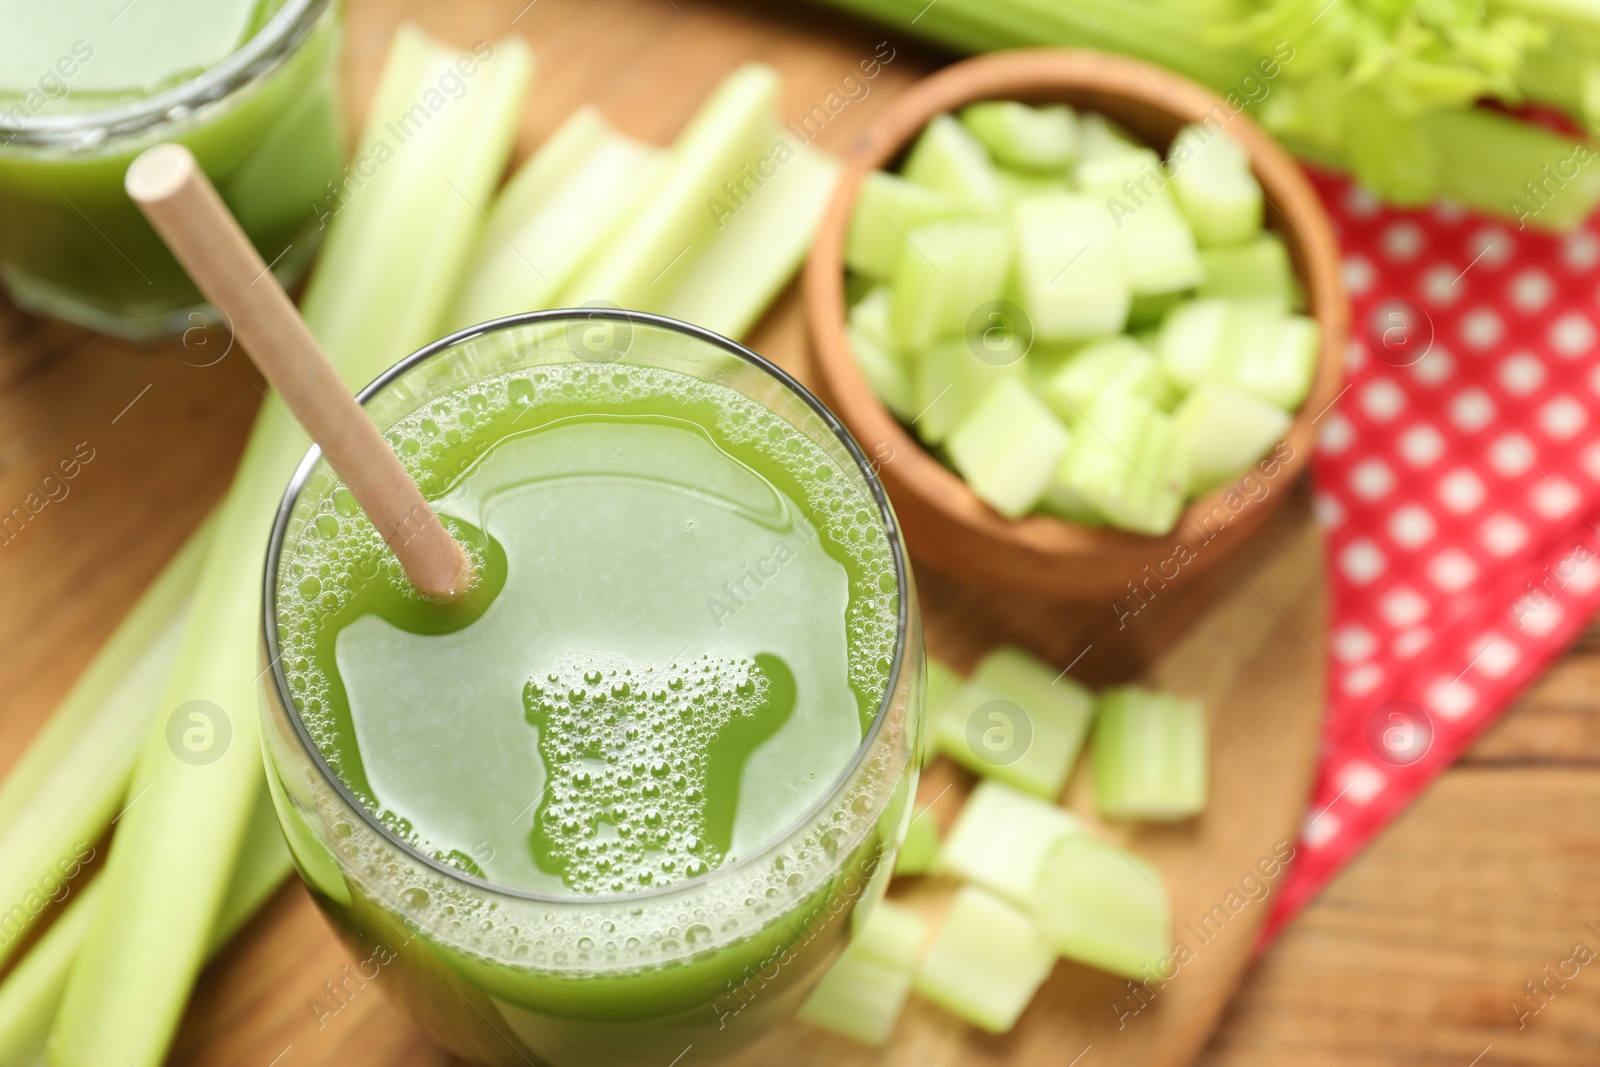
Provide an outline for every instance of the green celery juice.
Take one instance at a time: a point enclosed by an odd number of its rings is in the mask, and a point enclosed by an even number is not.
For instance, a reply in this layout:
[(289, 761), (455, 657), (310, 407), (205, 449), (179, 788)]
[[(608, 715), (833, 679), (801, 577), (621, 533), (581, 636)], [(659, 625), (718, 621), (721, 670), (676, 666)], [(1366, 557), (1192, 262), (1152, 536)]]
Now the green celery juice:
[(0, 278), (19, 304), (111, 332), (137, 337), (180, 331), (196, 324), (187, 311), (202, 302), (197, 290), (123, 191), (124, 170), (141, 151), (161, 141), (180, 141), (192, 150), (265, 259), (286, 279), (298, 273), (315, 251), (329, 189), (340, 178), (344, 135), (339, 72), (339, 5), (319, 0), (84, 0), (0, 0), (5, 47), (0, 48)]
[[(279, 574), (277, 611), (285, 668), (300, 719), (329, 766), (375, 821), (411, 849), (472, 879), (566, 903), (512, 927), (466, 894), (449, 907), (492, 947), (478, 952), (438, 927), (436, 891), (402, 891), (400, 908), (369, 885), (320, 885), (314, 861), (301, 867), (364, 954), (390, 952), (389, 970), (432, 1033), (459, 1053), (485, 1062), (664, 1063), (692, 1042), (706, 1057), (789, 1014), (840, 946), (848, 914), (892, 841), (875, 832), (830, 849), (825, 834), (755, 876), (726, 869), (777, 842), (837, 787), (882, 704), (896, 648), (898, 605), (894, 555), (874, 500), (805, 435), (744, 395), (664, 369), (564, 363), (484, 381), (434, 400), (387, 431), (426, 495), (478, 561), (478, 585), (450, 606), (419, 600), (347, 490), (330, 480), (315, 498), (304, 493)], [(625, 905), (704, 885), (706, 896), (669, 915)], [(576, 938), (573, 913), (594, 925)]]

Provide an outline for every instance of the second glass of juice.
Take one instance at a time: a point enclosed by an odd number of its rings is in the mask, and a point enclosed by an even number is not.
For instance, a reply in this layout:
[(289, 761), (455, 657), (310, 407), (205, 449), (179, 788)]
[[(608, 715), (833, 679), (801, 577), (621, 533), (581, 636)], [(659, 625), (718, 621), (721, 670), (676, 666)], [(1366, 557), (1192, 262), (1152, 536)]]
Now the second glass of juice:
[(313, 450), (291, 484), (272, 534), (266, 578), (264, 731), (272, 792), (302, 876), (358, 958), (361, 975), (404, 1003), (442, 1046), (474, 1063), (693, 1067), (751, 1040), (796, 1011), (885, 886), (915, 788), (924, 668), (916, 601), (895, 520), (874, 471), (839, 422), (792, 378), (735, 343), (668, 319), (602, 310), (536, 313), (473, 328), (413, 355), (361, 397), (445, 522), (477, 558), (478, 584), (451, 605), (420, 600), (338, 476)]

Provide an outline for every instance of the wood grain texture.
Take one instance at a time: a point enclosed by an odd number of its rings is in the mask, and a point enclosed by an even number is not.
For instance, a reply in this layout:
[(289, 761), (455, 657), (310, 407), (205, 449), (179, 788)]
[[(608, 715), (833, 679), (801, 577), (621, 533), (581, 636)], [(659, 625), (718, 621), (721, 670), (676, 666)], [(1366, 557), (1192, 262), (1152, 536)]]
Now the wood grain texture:
[[(1490, 1040), (1496, 1045), (1482, 1063), (1566, 1064), (1593, 1060), (1600, 980), (1586, 970), (1519, 1034), (1504, 1002), (1543, 965), (1563, 959), (1600, 894), (1600, 830), (1592, 820), (1600, 790), (1600, 715), (1591, 682), (1600, 678), (1600, 639), (1566, 659), (1469, 757), (1340, 878), (1273, 950), (1232, 997), (1201, 1061), (1209, 1067), (1264, 1064), (1465, 1064)], [(18, 502), (81, 441), (95, 448), (95, 460), (0, 553), (0, 580), (10, 610), (0, 617), (0, 769), (7, 768), (143, 588), (226, 487), (261, 396), (259, 379), (238, 352), (223, 359), (215, 336), (135, 348), (0, 307), (0, 506)], [(784, 114), (805, 111), (890, 32), (807, 6), (747, 7), (701, 0), (526, 0), (460, 5), (354, 0), (342, 67), (358, 114), (370, 99), (389, 34), (404, 17), (457, 44), (516, 31), (537, 48), (541, 72), (519, 138), (520, 159), (580, 103), (593, 102), (627, 132), (664, 143), (733, 62), (764, 59), (784, 73)], [(1150, 671), (1164, 680), (1247, 690), (1252, 713), (1273, 713), (1230, 745), (1278, 746), (1294, 728), (1297, 703), (1317, 694), (1317, 568), (1302, 495), (1295, 497), (1257, 546), (1188, 587), (1162, 595), (1122, 631), (1104, 614), (997, 599), (924, 574), (929, 648), (962, 669), (994, 642), (1015, 639), (1049, 658), (1096, 685)], [(203, 975), (171, 1060), (182, 1065), (433, 1067), (448, 1062), (383, 995), (382, 977), (362, 988), (344, 982), (348, 958), (298, 883), (289, 884)], [(997, 1062), (1025, 1049), (1027, 1062), (1065, 1067), (1082, 1048), (1055, 1047), (1049, 1035), (1072, 1035), (1080, 1012), (1111, 1011), (1086, 998), (1060, 1021), (1036, 1008), (1018, 1038), (980, 1039), (919, 1008), (912, 1013), (931, 1033), (921, 1051)], [(818, 139), (822, 147), (841, 152), (886, 98), (945, 58), (895, 37), (896, 54), (864, 100), (849, 104)], [(805, 377), (811, 373), (795, 290), (789, 291), (751, 339), (754, 347)], [(766, 1060), (813, 1063), (825, 1057), (861, 1059), (857, 1049), (796, 1029), (766, 1048)], [(1229, 994), (1220, 983), (1203, 999), (1183, 973), (1166, 1000), (1128, 1022), (1132, 1033), (1165, 1027), (1179, 996), (1195, 997), (1202, 1012)], [(1548, 887), (1452, 789), (1453, 781), (1562, 888)], [(1179, 916), (1227, 890), (1230, 871), (1183, 885)], [(1047, 987), (1051, 995), (1097, 989), (1102, 978), (1062, 964)], [(1169, 876), (1187, 875), (1180, 842), (1154, 837), (1136, 844), (1160, 856)], [(1259, 604), (1246, 575), (1305, 628), (1309, 641)], [(1105, 1043), (1080, 1064), (1137, 1063)], [(346, 988), (334, 1014), (312, 1008), (331, 982)], [(883, 1059), (922, 1066), (917, 1050), (902, 1044)], [(1256, 777), (1230, 774), (1218, 788), (1256, 790)], [(1305, 684), (1281, 670), (1280, 659), (1313, 672)], [(1196, 643), (1217, 639), (1229, 653), (1225, 658)], [(1221, 833), (1206, 822), (1181, 834)], [(1259, 774), (1279, 775), (1268, 756)]]

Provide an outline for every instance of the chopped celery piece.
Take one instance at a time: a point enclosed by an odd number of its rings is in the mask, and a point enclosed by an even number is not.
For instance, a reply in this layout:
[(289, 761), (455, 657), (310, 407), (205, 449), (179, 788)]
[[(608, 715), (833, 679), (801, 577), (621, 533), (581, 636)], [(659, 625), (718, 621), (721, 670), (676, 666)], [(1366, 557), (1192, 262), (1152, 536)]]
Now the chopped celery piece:
[(1299, 405), (1310, 388), (1320, 337), (1316, 321), (1302, 315), (1285, 315), (1265, 301), (1211, 299), (1195, 300), (1177, 308), (1163, 324), (1158, 355), (1170, 379), (1188, 390), (1207, 380), (1230, 385), (1290, 411)]
[[(83, 941), (104, 881), (97, 877), (77, 891), (74, 898), (0, 985), (0, 1064), (24, 1064), (38, 1061), (61, 1002), (61, 993)], [(213, 957), (271, 895), (290, 873), (291, 861), (271, 802), (263, 797), (257, 803), (209, 944), (209, 952)]]
[(848, 333), (857, 363), (875, 394), (895, 416), (903, 421), (909, 421), (917, 415), (916, 385), (906, 360), (898, 349), (890, 324), (890, 289), (878, 284), (849, 309)]
[(1068, 454), (1064, 457), (1053, 476), (1041, 504), (1042, 511), (1053, 516), (1082, 525), (1095, 526), (1106, 526), (1106, 520), (1089, 501), (1067, 483), (1064, 473), (1072, 461), (1070, 446)]
[(850, 327), (861, 332), (864, 336), (895, 357), (896, 362), (907, 362), (902, 351), (898, 346), (891, 326), (890, 313), (892, 295), (887, 285), (875, 285), (849, 308), (848, 321)]
[(1196, 297), (1253, 300), (1269, 303), (1284, 311), (1299, 310), (1303, 307), (1303, 296), (1284, 244), (1276, 234), (1268, 232), (1245, 244), (1201, 249), (1201, 257), (1207, 272), (1206, 280), (1196, 290)]
[(873, 391), (889, 411), (902, 421), (908, 421), (917, 415), (916, 388), (911, 376), (895, 356), (860, 328), (852, 325), (847, 332), (857, 365)]
[(1010, 101), (986, 101), (967, 106), (960, 114), (961, 121), (985, 147), (996, 162), (1002, 165), (1036, 171), (1062, 171), (1074, 162), (1078, 148), (1078, 125), (1076, 113), (1063, 104), (1037, 107)]
[(988, 654), (978, 665), (970, 679), (946, 702), (934, 724), (934, 743), (952, 759), (976, 773), (1051, 800), (1059, 796), (1081, 747), (1093, 714), (1093, 701), (1088, 691), (1037, 658), (1015, 647), (1001, 647)]
[(996, 176), (995, 168), (983, 146), (966, 128), (948, 114), (939, 114), (930, 121), (912, 148), (902, 168), (902, 174), (906, 180), (947, 195), (968, 209), (977, 213), (998, 215), (1004, 208), (1005, 198)]
[(882, 1046), (889, 1038), (911, 988), (917, 958), (926, 935), (926, 922), (909, 908), (884, 900), (872, 907), (834, 967), (824, 976), (798, 1013), (799, 1020), (870, 1046)]
[(895, 877), (923, 875), (933, 870), (939, 860), (941, 843), (937, 823), (925, 808), (916, 814), (908, 825), (905, 837), (898, 851), (893, 871)]
[(583, 106), (553, 133), (497, 196), (445, 326), (453, 330), (506, 315), (550, 307), (556, 294), (575, 274), (587, 256), (606, 241), (654, 181), (665, 161), (665, 152), (616, 132), (594, 106)]
[(1011, 243), (1005, 227), (996, 221), (956, 220), (929, 223), (908, 233), (908, 247), (897, 260), (892, 277), (891, 323), (902, 348), (920, 350), (943, 338), (962, 337), (975, 310), (1002, 295), (1011, 268)]
[(844, 256), (847, 267), (872, 279), (885, 280), (889, 278), (911, 232), (927, 223), (960, 215), (966, 210), (955, 200), (941, 192), (923, 187), (897, 175), (873, 170), (863, 177), (857, 189), (858, 195), (847, 236)]
[(1067, 358), (1042, 386), (1040, 396), (1071, 426), (1077, 426), (1096, 397), (1109, 390), (1143, 397), (1160, 408), (1168, 402), (1171, 386), (1154, 355), (1130, 337), (1118, 336), (1090, 343)]
[(995, 365), (977, 358), (965, 340), (938, 342), (921, 354), (913, 371), (916, 393), (917, 410), (912, 425), (924, 442), (932, 444), (943, 442), (956, 424), (969, 412), (1001, 381), (1022, 378), (1025, 372), (1021, 363)]
[(666, 315), (699, 325), (736, 339), (745, 335), (795, 272), (809, 250), (840, 169), (836, 158), (802, 144), (732, 217), (724, 217), (709, 244), (690, 264), (661, 310)]
[[(161, 715), (144, 740), (130, 789), (139, 799), (121, 816), (103, 875), (107, 885), (64, 993), (76, 1010), (58, 1016), (51, 1037), (53, 1062), (81, 1067), (154, 1067), (165, 1055), (196, 977), (262, 780), (257, 693), (261, 562), (279, 497), (306, 448), (302, 432), (275, 409), (259, 414), (237, 475), (221, 507), (172, 673), (157, 707), (177, 710), (191, 701), (210, 702), (232, 727), (228, 747), (211, 764), (189, 764), (168, 747)], [(348, 383), (367, 381), (433, 335), (446, 301), (455, 290), (480, 223), (475, 205), (486, 203), (506, 164), (532, 67), (527, 47), (514, 38), (498, 43), (465, 96), (436, 112), (335, 217), (305, 297), (305, 319)], [(361, 144), (372, 145), (456, 64), (459, 54), (404, 26), (394, 41)]]
[(1189, 459), (1189, 494), (1198, 495), (1226, 482), (1242, 472), (1268, 452), (1287, 432), (1292, 420), (1283, 410), (1231, 387), (1204, 381), (1192, 391), (1177, 408), (1174, 418)]
[[(1172, 310), (1184, 301), (1187, 291), (1176, 291), (1136, 294), (1131, 302), (1128, 319), (1128, 329), (1130, 333), (1136, 333), (1146, 328), (1158, 326)], [(1199, 255), (1203, 266), (1207, 263), (1203, 250)]]
[(1067, 340), (1120, 332), (1126, 324), (1131, 296), (1115, 228), (1102, 205), (1090, 197), (1064, 192), (1023, 198), (1011, 206), (1011, 221), (1016, 244), (1016, 278), (1020, 301), (1030, 317), (1037, 338), (1044, 341)]
[(1233, 245), (1249, 240), (1261, 230), (1263, 210), (1262, 190), (1251, 171), (1247, 151), (1222, 130), (1212, 130), (1202, 125), (1189, 125), (1179, 131), (1168, 154), (1175, 200), (1193, 229), (1195, 240), (1203, 246)]
[(1096, 801), (1099, 811), (1108, 817), (1176, 821), (1195, 815), (1205, 808), (1208, 790), (1207, 726), (1201, 701), (1129, 686), (1105, 691), (1099, 698), (1092, 749)]
[(1018, 200), (1031, 196), (1061, 192), (1071, 190), (1068, 184), (1062, 176), (1043, 172), (1034, 173), (999, 166), (995, 172), (1008, 203), (1014, 203)]
[(958, 890), (952, 907), (916, 975), (915, 988), (923, 996), (986, 1031), (999, 1034), (1009, 1031), (1050, 973), (1056, 956), (1031, 918), (1016, 907), (978, 887), (968, 885)]
[(946, 444), (952, 463), (976, 495), (1006, 517), (1016, 518), (1032, 510), (1040, 500), (1068, 446), (1071, 436), (1056, 416), (1017, 379), (1008, 379), (998, 382), (950, 432)]
[(934, 724), (938, 721), (944, 706), (960, 685), (960, 675), (954, 668), (930, 654), (926, 657), (927, 665), (924, 724), (920, 737), (922, 766), (931, 763), (938, 753), (934, 738)]
[(1102, 840), (1084, 835), (1062, 840), (1046, 859), (1030, 906), (1040, 929), (1063, 957), (1135, 980), (1161, 974), (1161, 962), (1172, 950), (1171, 909), (1161, 874), (1153, 864), (1124, 852)]
[(779, 79), (772, 67), (749, 63), (725, 77), (675, 140), (653, 185), (613, 235), (590, 257), (557, 298), (557, 303), (574, 306), (598, 299), (639, 311), (660, 311), (688, 274), (694, 260), (706, 252), (718, 232), (718, 222), (730, 223), (767, 196), (765, 173), (792, 165), (792, 149), (779, 143), (776, 113)]
[[(395, 34), (355, 157), (383, 163), (335, 215), (302, 301), (302, 310), (324, 350), (336, 358), (353, 358), (378, 369), (354, 379), (362, 383), (438, 335), (511, 150), (511, 138), (533, 75), (533, 55), (519, 37), (498, 44), (473, 78), (470, 92), (439, 110), (396, 148), (394, 131), (413, 128), (417, 102), (438, 91), (441, 77), (457, 77), (462, 55), (406, 23)], [(341, 280), (335, 285), (322, 281), (324, 275)]]
[(1099, 395), (1087, 410), (1057, 477), (1065, 490), (1069, 490), (1116, 526), (1136, 532), (1159, 536), (1170, 531), (1178, 518), (1188, 480), (1186, 457), (1174, 422), (1142, 397), (1112, 391)]
[(1205, 274), (1191, 229), (1167, 192), (1158, 157), (1152, 152), (1142, 151), (1086, 162), (1078, 171), (1078, 184), (1085, 194), (1103, 204), (1113, 224), (1127, 282), (1135, 295), (1163, 294), (1192, 288), (1204, 280)]
[(1146, 149), (1129, 132), (1113, 120), (1098, 112), (1085, 112), (1079, 115), (1079, 160), (1080, 166), (1084, 163), (1113, 156), (1137, 152)]
[(1061, 807), (994, 781), (980, 781), (966, 802), (948, 836), (940, 857), (941, 869), (1025, 906), (1031, 903), (1045, 859), (1061, 840), (1084, 832), (1080, 821)]
[(208, 520), (164, 568), (73, 687), (0, 790), (8, 813), (0, 832), (0, 948), (0, 965), (25, 941), (25, 934), (47, 907), (51, 894), (76, 874), (127, 799), (127, 785), (174, 660), (214, 524)]

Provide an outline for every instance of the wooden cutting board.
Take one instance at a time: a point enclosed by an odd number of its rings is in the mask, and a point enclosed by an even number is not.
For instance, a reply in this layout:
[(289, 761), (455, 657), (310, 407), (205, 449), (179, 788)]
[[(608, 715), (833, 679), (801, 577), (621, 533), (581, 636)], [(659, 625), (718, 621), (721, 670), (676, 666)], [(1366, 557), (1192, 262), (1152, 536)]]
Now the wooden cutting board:
[[(1204, 697), (1212, 714), (1213, 800), (1203, 817), (1172, 828), (1104, 827), (1106, 835), (1159, 863), (1172, 890), (1176, 933), (1190, 952), (1176, 974), (1154, 993), (1136, 994), (1119, 978), (1061, 963), (1013, 1034), (992, 1038), (913, 998), (890, 1045), (874, 1052), (791, 1023), (739, 1058), (738, 1063), (942, 1066), (960, 1063), (1177, 1065), (1193, 1059), (1239, 979), (1269, 902), (1248, 899), (1258, 862), (1295, 837), (1309, 783), (1324, 690), (1322, 559), (1306, 493), (1301, 488), (1251, 546), (1192, 586), (1161, 591), (1122, 627), (1107, 605), (1061, 606), (997, 597), (918, 570), (929, 650), (962, 671), (998, 642), (1021, 643), (1091, 685), (1139, 679)], [(8, 767), (138, 594), (226, 487), (260, 396), (254, 372), (237, 353), (220, 361), (176, 343), (134, 347), (0, 307), (0, 500), (20, 500), (55, 463), (85, 441), (95, 452), (69, 490), (0, 551), (0, 583), (11, 607), (0, 619), (0, 768)], [(520, 161), (579, 104), (593, 103), (626, 132), (666, 144), (714, 84), (741, 61), (768, 61), (783, 73), (783, 116), (794, 117), (829, 99), (846, 101), (817, 138), (822, 148), (840, 152), (892, 94), (945, 61), (907, 37), (824, 9), (756, 7), (688, 0), (487, 0), (447, 5), (399, 0), (351, 0), (345, 52), (333, 58), (350, 90), (353, 118), (366, 108), (394, 26), (408, 18), (455, 45), (520, 33), (536, 48), (540, 69), (519, 138)], [(332, 1016), (311, 1006), (349, 960), (297, 882), (284, 889), (203, 975), (171, 1060), (185, 1065), (435, 1065), (448, 1062), (383, 995), (381, 978), (347, 996)], [(806, 379), (811, 370), (797, 293), (789, 291), (749, 340), (754, 348)], [(919, 794), (947, 826), (971, 780), (943, 761), (929, 770)], [(895, 895), (937, 915), (950, 888), (926, 879), (896, 887)], [(886, 41), (893, 56), (863, 94), (843, 80)], [(1067, 802), (1088, 817), (1094, 809), (1081, 773), (1067, 789)]]

